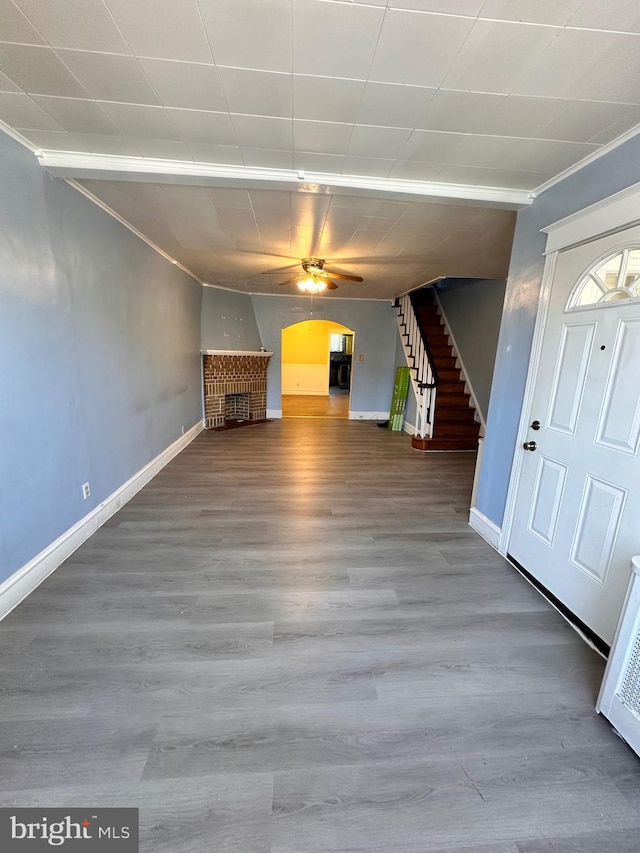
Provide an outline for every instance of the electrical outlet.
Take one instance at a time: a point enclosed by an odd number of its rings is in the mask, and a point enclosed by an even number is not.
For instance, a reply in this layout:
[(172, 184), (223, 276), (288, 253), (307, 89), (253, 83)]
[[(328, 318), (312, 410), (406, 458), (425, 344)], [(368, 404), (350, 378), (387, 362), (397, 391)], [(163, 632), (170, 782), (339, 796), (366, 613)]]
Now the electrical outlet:
[(89, 498), (91, 493), (90, 486), (89, 482), (82, 484), (82, 491), (83, 497), (85, 500)]

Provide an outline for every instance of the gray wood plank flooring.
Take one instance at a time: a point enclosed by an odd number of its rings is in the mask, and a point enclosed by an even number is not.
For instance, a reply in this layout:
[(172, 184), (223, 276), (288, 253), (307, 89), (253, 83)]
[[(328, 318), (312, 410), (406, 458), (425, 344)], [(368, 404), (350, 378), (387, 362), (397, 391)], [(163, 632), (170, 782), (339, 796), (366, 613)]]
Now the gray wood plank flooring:
[(593, 710), (604, 663), (530, 586), (467, 526), (474, 454), (416, 454), (406, 438), (370, 424), (339, 420), (287, 419), (247, 430), (202, 434), (0, 625), (3, 672), (0, 699), (0, 806), (139, 806), (144, 853), (575, 853), (638, 853), (640, 849), (640, 761)]

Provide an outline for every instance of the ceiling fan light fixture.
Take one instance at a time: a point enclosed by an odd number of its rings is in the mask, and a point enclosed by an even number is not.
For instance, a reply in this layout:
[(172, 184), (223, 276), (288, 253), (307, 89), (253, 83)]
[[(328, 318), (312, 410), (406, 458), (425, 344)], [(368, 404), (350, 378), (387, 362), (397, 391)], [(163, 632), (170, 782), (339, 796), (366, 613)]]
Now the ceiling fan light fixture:
[(301, 291), (312, 294), (319, 293), (326, 289), (328, 283), (314, 276), (308, 276), (308, 277), (299, 281), (297, 285)]

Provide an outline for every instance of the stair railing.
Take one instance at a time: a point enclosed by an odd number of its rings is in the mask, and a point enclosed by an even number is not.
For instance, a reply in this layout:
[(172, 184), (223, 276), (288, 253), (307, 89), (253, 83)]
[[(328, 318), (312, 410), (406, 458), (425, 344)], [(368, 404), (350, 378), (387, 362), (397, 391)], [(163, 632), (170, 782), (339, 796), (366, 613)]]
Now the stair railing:
[(394, 301), (397, 312), (398, 326), (412, 380), (412, 387), (416, 398), (417, 408), (417, 434), (421, 438), (432, 437), (435, 411), (436, 393), (438, 375), (425, 332), (419, 317), (415, 311), (412, 294), (405, 294)]

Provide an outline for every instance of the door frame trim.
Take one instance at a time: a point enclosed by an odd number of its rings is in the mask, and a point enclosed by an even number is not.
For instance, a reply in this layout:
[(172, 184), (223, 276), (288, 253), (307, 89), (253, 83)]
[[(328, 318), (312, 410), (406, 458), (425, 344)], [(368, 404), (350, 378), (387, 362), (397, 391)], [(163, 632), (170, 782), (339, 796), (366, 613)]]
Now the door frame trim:
[(551, 284), (555, 273), (558, 251), (546, 256), (543, 274), (538, 308), (527, 376), (511, 470), (506, 503), (498, 549), (500, 553), (506, 556), (514, 523), (517, 492), (524, 459), (522, 453), (518, 452), (527, 437), (535, 387), (542, 350), (542, 345), (547, 318), (551, 291)]
[(527, 437), (535, 387), (542, 353), (542, 344), (547, 321), (552, 284), (559, 252), (639, 224), (638, 213), (640, 206), (640, 182), (625, 189), (576, 212), (541, 229), (547, 236), (544, 267), (529, 364), (521, 410), (498, 549), (502, 555), (507, 556), (515, 515), (516, 498), (523, 462), (523, 453), (517, 452)]

